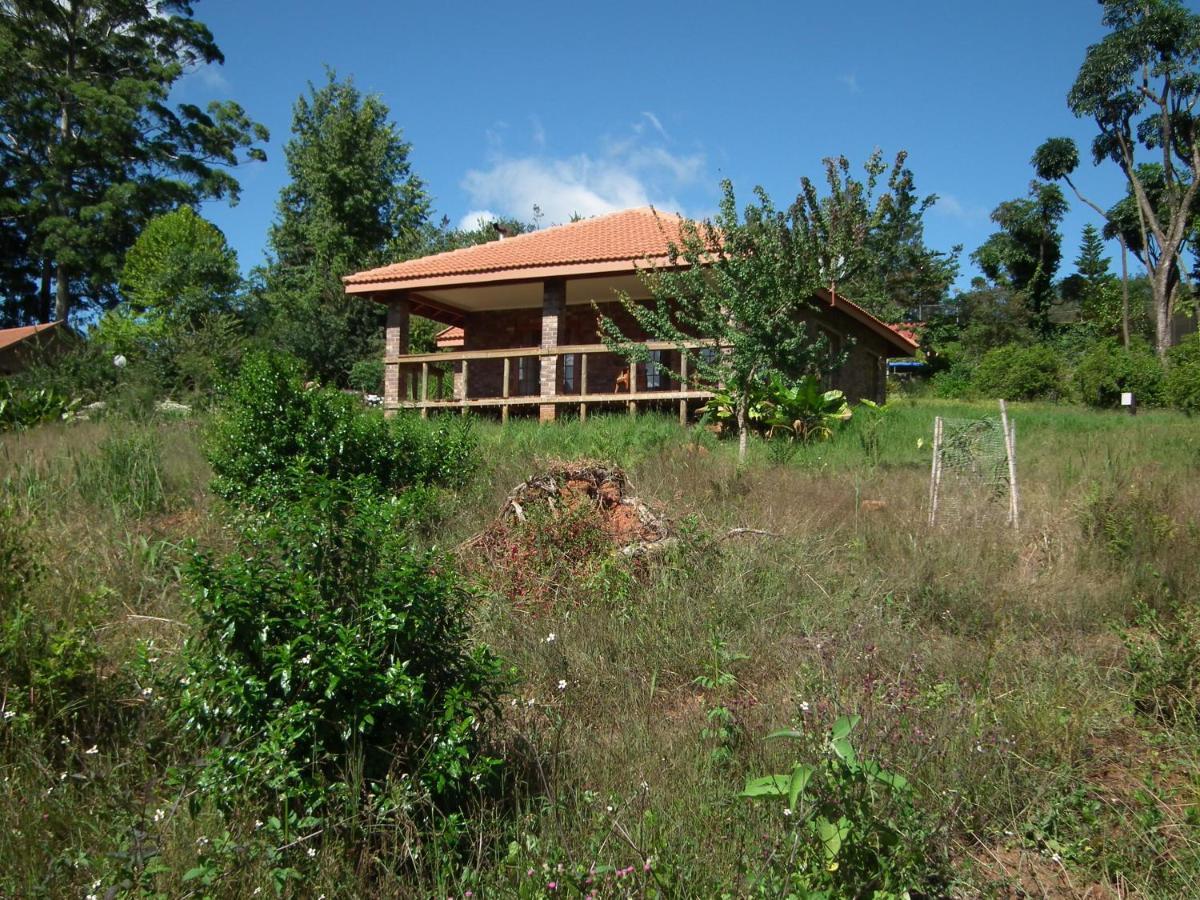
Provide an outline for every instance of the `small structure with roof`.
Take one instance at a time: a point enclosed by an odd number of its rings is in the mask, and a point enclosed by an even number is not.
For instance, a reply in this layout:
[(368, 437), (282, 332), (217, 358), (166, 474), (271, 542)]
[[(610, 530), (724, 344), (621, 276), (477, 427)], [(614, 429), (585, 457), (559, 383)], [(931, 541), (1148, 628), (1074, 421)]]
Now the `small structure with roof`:
[[(683, 420), (690, 406), (712, 395), (683, 372), (677, 345), (645, 340), (651, 358), (686, 377), (679, 383), (655, 365), (631, 365), (599, 341), (599, 315), (611, 317), (629, 338), (645, 338), (618, 299), (623, 294), (637, 302), (651, 299), (638, 273), (644, 267), (667, 265), (670, 244), (680, 244), (683, 218), (640, 207), (352, 274), (344, 279), (346, 293), (387, 304), (384, 409), (498, 409), (506, 420), (511, 408), (537, 409), (542, 421), (553, 420), (561, 409), (577, 407), (582, 418), (597, 405), (677, 404)], [(829, 379), (851, 398), (883, 399), (887, 358), (912, 356), (917, 344), (845, 298), (822, 291), (814, 305), (815, 324), (826, 332), (835, 350), (847, 349), (847, 360)], [(437, 336), (438, 353), (409, 354), (409, 317), (415, 313), (449, 326)], [(430, 370), (449, 364), (454, 366), (453, 391), (446, 397), (442, 378), (429, 379)], [(699, 335), (695, 346), (714, 343)]]
[(74, 334), (64, 322), (53, 322), (0, 330), (0, 376), (9, 376), (21, 371), (40, 358), (63, 351), (67, 348), (68, 338)]

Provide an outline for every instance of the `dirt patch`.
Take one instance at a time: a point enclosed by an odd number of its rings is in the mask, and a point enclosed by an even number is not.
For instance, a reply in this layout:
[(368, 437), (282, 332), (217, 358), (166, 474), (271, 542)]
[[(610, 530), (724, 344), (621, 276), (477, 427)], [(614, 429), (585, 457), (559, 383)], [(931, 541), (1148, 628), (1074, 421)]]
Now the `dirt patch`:
[(1117, 895), (1104, 885), (1084, 881), (1072, 876), (1063, 863), (1036, 851), (1008, 848), (985, 848), (971, 855), (982, 875), (997, 892), (991, 895), (1011, 900), (1022, 900), (1026, 898), (1044, 898), (1048, 900), (1116, 900)]
[[(622, 582), (642, 571), (640, 560), (675, 544), (667, 520), (634, 495), (624, 471), (612, 464), (589, 460), (567, 462), (553, 461), (511, 491), (491, 525), (459, 547), (463, 569), (488, 590), (507, 597), (515, 606), (545, 608), (565, 602), (575, 604), (612, 593)], [(634, 565), (611, 567), (614, 559), (630, 559)]]
[(570, 462), (552, 461), (544, 470), (516, 487), (508, 496), (499, 514), (499, 521), (507, 523), (525, 523), (533, 510), (547, 511), (553, 516), (564, 511), (574, 513), (588, 508), (595, 513), (602, 529), (623, 552), (645, 552), (650, 545), (659, 544), (669, 538), (669, 528), (666, 520), (638, 498), (631, 496), (628, 478), (619, 466), (590, 459)]

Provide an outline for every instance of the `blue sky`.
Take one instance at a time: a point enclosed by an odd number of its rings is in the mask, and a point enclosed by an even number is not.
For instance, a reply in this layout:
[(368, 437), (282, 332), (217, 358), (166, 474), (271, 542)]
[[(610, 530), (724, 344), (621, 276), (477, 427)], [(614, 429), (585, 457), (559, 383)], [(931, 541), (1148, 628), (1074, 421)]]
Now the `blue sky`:
[[(906, 148), (919, 191), (942, 198), (926, 218), (927, 243), (942, 250), (961, 242), (967, 255), (994, 230), (987, 217), (997, 203), (1026, 193), (1032, 151), (1046, 136), (1072, 135), (1086, 151), (1094, 130), (1067, 110), (1065, 98), (1087, 46), (1103, 36), (1096, 0), (1053, 0), (860, 2), (633, 3), (505, 2), (413, 3), (300, 0), (203, 0), (194, 8), (221, 45), (227, 64), (191, 73), (177, 88), (178, 99), (234, 98), (272, 131), (267, 163), (238, 168), (244, 192), (238, 207), (210, 203), (204, 211), (226, 232), (245, 269), (261, 261), (279, 189), (287, 181), (282, 149), (289, 136), (291, 105), (310, 81), (321, 82), (326, 63), (382, 97), (413, 147), (410, 161), (434, 198), (436, 212), (457, 224), (485, 211), (529, 219), (535, 202), (544, 210), (543, 225), (645, 203), (695, 216), (713, 211), (720, 179), (728, 176), (746, 197), (760, 183), (782, 204), (795, 195), (801, 175), (820, 178), (822, 157), (842, 153), (858, 165), (877, 146), (888, 156)], [(1086, 165), (1076, 183), (1106, 205), (1124, 191), (1116, 168)], [(1080, 229), (1095, 216), (1075, 201), (1064, 225), (1064, 275), (1071, 271)], [(975, 272), (966, 261), (962, 284)]]

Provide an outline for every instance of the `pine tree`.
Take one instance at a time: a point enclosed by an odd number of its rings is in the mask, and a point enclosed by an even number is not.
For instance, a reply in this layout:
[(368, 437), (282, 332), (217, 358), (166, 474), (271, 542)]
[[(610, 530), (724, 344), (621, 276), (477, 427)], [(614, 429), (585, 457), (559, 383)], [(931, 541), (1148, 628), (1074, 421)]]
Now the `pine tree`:
[(1100, 231), (1089, 222), (1084, 227), (1082, 235), (1079, 255), (1075, 262), (1077, 272), (1093, 287), (1103, 283), (1111, 277), (1109, 269), (1111, 260), (1103, 255), (1104, 243)]
[(267, 132), (233, 102), (213, 102), (205, 110), (193, 104), (167, 102), (173, 85), (190, 68), (224, 61), (207, 27), (194, 19), (188, 0), (0, 0), (0, 218), (5, 222), (0, 261), (0, 284), (8, 318), (16, 305), (22, 317), (66, 319), (78, 301), (106, 308), (117, 302), (115, 285), (126, 252), (147, 220), (181, 204), (238, 196), (239, 184), (225, 169), (245, 158), (266, 158), (256, 144), (267, 139)]

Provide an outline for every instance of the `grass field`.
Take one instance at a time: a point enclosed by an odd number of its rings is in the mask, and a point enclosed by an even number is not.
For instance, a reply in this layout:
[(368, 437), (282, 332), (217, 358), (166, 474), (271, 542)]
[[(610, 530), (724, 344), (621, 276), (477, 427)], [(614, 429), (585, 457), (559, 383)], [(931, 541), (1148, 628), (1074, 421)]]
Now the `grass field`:
[[(438, 841), (363, 826), (319, 836), (299, 851), (303, 878), (284, 889), (293, 895), (455, 897), (788, 895), (763, 873), (784, 871), (803, 837), (782, 804), (740, 798), (745, 781), (821, 755), (824, 735), (840, 716), (862, 716), (853, 738), (859, 751), (912, 783), (911, 809), (877, 804), (869, 814), (900, 825), (944, 875), (936, 892), (946, 896), (1193, 897), (1200, 893), (1200, 734), (1197, 713), (1200, 563), (1200, 421), (1161, 411), (1132, 417), (1047, 405), (1015, 405), (1023, 528), (1006, 529), (999, 503), (932, 530), (926, 523), (932, 418), (994, 414), (991, 405), (895, 400), (882, 421), (878, 449), (871, 453), (858, 423), (784, 461), (760, 443), (741, 469), (733, 446), (665, 417), (603, 417), (551, 426), (478, 424), (478, 470), (461, 490), (447, 494), (418, 539), (452, 552), (490, 524), (509, 491), (550, 459), (598, 458), (623, 465), (637, 495), (672, 521), (682, 539), (672, 552), (633, 562), (598, 550), (585, 523), (537, 517), (513, 537), (537, 571), (516, 574), (463, 554), (458, 563), (476, 589), (474, 632), (511, 666), (515, 681), (492, 739), (509, 764), (502, 792)], [(38, 710), (0, 723), (0, 896), (132, 895), (128, 871), (162, 896), (272, 894), (271, 863), (238, 855), (255, 831), (256, 810), (231, 823), (168, 776), (189, 761), (171, 718), (174, 661), (193, 620), (179, 570), (191, 548), (227, 545), (200, 445), (203, 423), (108, 420), (0, 436), (4, 547), (25, 546), (38, 566), (22, 621), (1, 607), (0, 646), (39, 688)], [(799, 730), (796, 741), (764, 740), (775, 729)]]

